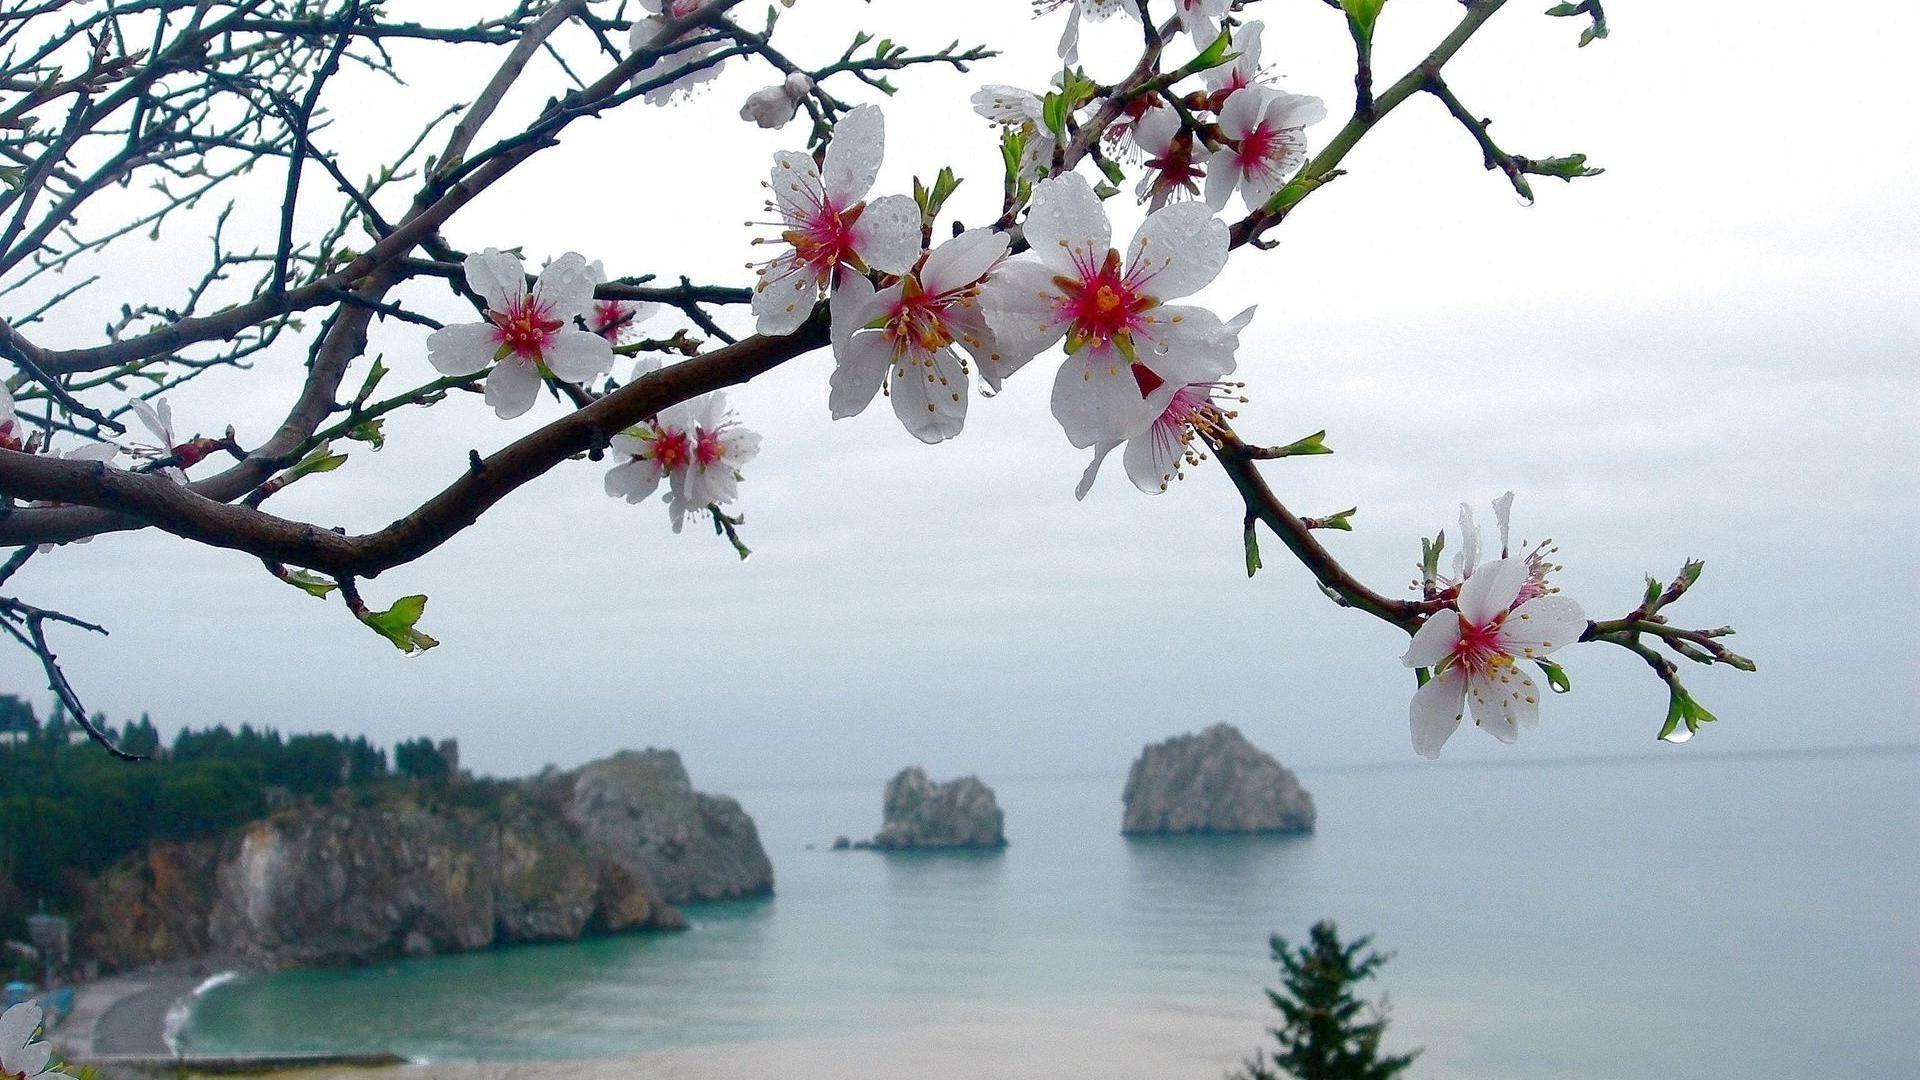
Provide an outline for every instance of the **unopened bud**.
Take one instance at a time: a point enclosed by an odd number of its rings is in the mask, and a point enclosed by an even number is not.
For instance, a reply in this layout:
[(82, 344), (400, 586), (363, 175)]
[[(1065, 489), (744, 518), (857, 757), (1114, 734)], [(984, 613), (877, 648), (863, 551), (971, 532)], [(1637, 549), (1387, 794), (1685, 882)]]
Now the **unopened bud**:
[(750, 94), (740, 112), (742, 119), (751, 120), (763, 128), (774, 129), (782, 127), (794, 118), (800, 102), (813, 88), (814, 82), (806, 73), (794, 72), (781, 84), (764, 88)]

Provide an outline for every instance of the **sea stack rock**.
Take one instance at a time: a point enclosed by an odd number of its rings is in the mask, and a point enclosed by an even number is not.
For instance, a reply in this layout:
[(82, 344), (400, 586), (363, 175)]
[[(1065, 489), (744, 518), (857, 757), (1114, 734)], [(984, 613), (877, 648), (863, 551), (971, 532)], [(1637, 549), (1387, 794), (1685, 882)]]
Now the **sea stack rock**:
[(626, 751), (583, 767), (571, 777), (564, 814), (583, 836), (609, 851), (670, 904), (769, 895), (773, 889), (773, 869), (751, 818), (734, 798), (695, 792), (678, 753), (667, 748)]
[(1316, 811), (1310, 794), (1274, 758), (1251, 744), (1236, 728), (1222, 722), (1196, 734), (1182, 735), (1145, 748), (1130, 770), (1124, 793), (1123, 833), (1129, 835), (1165, 835), (1219, 833), (1302, 833), (1313, 831)]
[(870, 845), (879, 850), (936, 849), (997, 849), (1005, 846), (1004, 816), (991, 789), (976, 777), (968, 776), (944, 783), (933, 783), (922, 768), (916, 766), (904, 769), (886, 785), (883, 802), (883, 826)]

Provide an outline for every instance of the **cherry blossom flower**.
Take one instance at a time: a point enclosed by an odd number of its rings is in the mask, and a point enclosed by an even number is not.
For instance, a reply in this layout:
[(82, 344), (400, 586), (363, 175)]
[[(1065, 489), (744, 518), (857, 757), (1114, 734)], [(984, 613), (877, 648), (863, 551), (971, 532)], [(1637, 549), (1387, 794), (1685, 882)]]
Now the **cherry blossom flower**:
[(205, 455), (190, 443), (184, 445), (174, 435), (172, 410), (166, 398), (162, 397), (151, 403), (137, 397), (128, 403), (131, 409), (156, 440), (154, 445), (133, 444), (126, 448), (134, 457), (152, 460), (174, 458), (176, 462), (155, 470), (178, 483), (185, 484), (188, 478), (183, 468), (197, 462)]
[(1220, 33), (1220, 21), (1228, 12), (1232, 0), (1173, 0), (1176, 18), (1182, 29), (1190, 35), (1196, 48), (1204, 49), (1215, 41)]
[(1537, 727), (1539, 688), (1518, 665), (1519, 660), (1540, 658), (1580, 639), (1588, 623), (1578, 603), (1558, 594), (1519, 600), (1531, 573), (1526, 559), (1507, 557), (1480, 566), (1460, 589), (1456, 609), (1444, 609), (1429, 617), (1416, 634), (1402, 662), (1409, 667), (1434, 669), (1432, 677), (1414, 694), (1410, 709), (1411, 733), (1416, 753), (1436, 759), (1470, 703), (1475, 723), (1503, 742), (1516, 742), (1521, 730)]
[(806, 153), (778, 152), (770, 179), (783, 231), (780, 239), (791, 247), (761, 268), (752, 303), (759, 333), (771, 336), (789, 334), (805, 322), (817, 297), (833, 287), (835, 271), (844, 266), (860, 273), (870, 268), (893, 274), (905, 273), (920, 253), (920, 209), (911, 197), (891, 194), (868, 203), (862, 201), (877, 176), (884, 152), (884, 119), (878, 107), (865, 104), (850, 111), (838, 124), (820, 169)]
[(530, 294), (519, 258), (492, 248), (465, 259), (466, 284), (487, 303), (486, 322), (449, 325), (427, 337), (428, 361), (445, 376), (472, 375), (495, 363), (485, 382), (484, 397), (502, 419), (512, 419), (526, 413), (536, 400), (545, 373), (567, 383), (583, 383), (611, 369), (613, 354), (607, 338), (575, 327), (574, 319), (587, 316), (593, 309), (594, 272), (580, 255), (568, 252), (544, 268)]
[(1307, 141), (1304, 128), (1327, 117), (1326, 105), (1317, 97), (1294, 95), (1257, 86), (1233, 92), (1219, 113), (1219, 126), (1230, 145), (1214, 152), (1207, 166), (1206, 197), (1215, 211), (1224, 209), (1233, 192), (1238, 188), (1249, 210), (1262, 206), (1305, 164)]
[(1051, 168), (1057, 141), (1044, 119), (1044, 101), (1040, 96), (1016, 87), (1000, 84), (989, 84), (975, 92), (970, 98), (976, 113), (1024, 137), (1021, 160), (1018, 164), (1017, 176), (1029, 180), (1035, 179)]
[(1119, 443), (1147, 430), (1181, 388), (1231, 370), (1235, 338), (1212, 312), (1196, 307), (1164, 305), (1210, 284), (1227, 262), (1229, 233), (1202, 203), (1179, 203), (1151, 213), (1132, 238), (1124, 266), (1119, 251), (1110, 249), (1111, 226), (1100, 201), (1082, 176), (1071, 174), (1037, 183), (1024, 229), (1032, 252), (1007, 260), (983, 288), (981, 301), (995, 334), (1002, 374), (1016, 370), (1064, 337), (1068, 358), (1056, 374), (1051, 407), (1073, 446)]
[(1229, 98), (1240, 90), (1254, 85), (1259, 81), (1264, 23), (1258, 19), (1244, 24), (1235, 34), (1233, 47), (1238, 56), (1232, 64), (1213, 68), (1201, 73), (1201, 79), (1210, 91), (1210, 100), (1214, 111), (1218, 112)]
[(833, 350), (838, 365), (830, 381), (829, 406), (836, 420), (861, 413), (886, 384), (897, 416), (912, 435), (931, 444), (959, 434), (967, 411), (968, 368), (952, 347), (958, 342), (986, 369), (994, 363), (992, 337), (977, 303), (981, 280), (1004, 257), (1011, 243), (1007, 235), (977, 228), (949, 240), (926, 256), (920, 267), (877, 293), (864, 277), (851, 275), (832, 298)]
[[(1221, 407), (1224, 402), (1244, 402), (1244, 384), (1217, 381), (1233, 368), (1232, 349), (1237, 347), (1239, 333), (1250, 323), (1255, 309), (1249, 308), (1224, 325), (1221, 331), (1233, 339), (1224, 352), (1225, 364), (1213, 381), (1189, 384), (1176, 391), (1162, 412), (1145, 431), (1125, 441), (1124, 469), (1137, 488), (1150, 494), (1161, 493), (1179, 476), (1182, 464), (1198, 463), (1198, 455), (1190, 448), (1194, 435), (1202, 435), (1235, 413)], [(1075, 491), (1076, 498), (1084, 499), (1108, 454), (1120, 444), (1110, 441), (1094, 445), (1094, 456)]]
[[(690, 404), (680, 403), (663, 410), (656, 418), (617, 435), (610, 441), (610, 454), (617, 463), (605, 476), (604, 486), (607, 494), (636, 504), (652, 496), (664, 479), (670, 479), (672, 488), (683, 489), (694, 457), (694, 415)], [(667, 499), (672, 502), (675, 495), (670, 491)]]
[(40, 1080), (44, 1077), (64, 1077), (49, 1067), (53, 1049), (47, 1042), (35, 1040), (42, 1018), (42, 1009), (38, 1003), (29, 1001), (14, 1005), (0, 1015), (0, 1076), (12, 1080)]
[[(661, 304), (650, 302), (594, 299), (584, 318), (589, 331), (602, 337), (612, 346), (640, 338), (637, 327), (659, 312)], [(601, 261), (596, 260), (587, 266), (589, 276), (594, 286), (604, 285), (609, 280)]]
[[(653, 45), (663, 31), (668, 20), (680, 19), (697, 13), (709, 0), (638, 0), (650, 15), (633, 21), (629, 36), (629, 49), (635, 51)], [(712, 41), (680, 49), (657, 60), (635, 75), (634, 83), (646, 82), (672, 73), (689, 65), (699, 63), (721, 49), (721, 42)], [(724, 64), (724, 60), (687, 73), (671, 82), (646, 92), (643, 97), (651, 104), (664, 105), (691, 94), (701, 85), (717, 77)]]
[(726, 407), (725, 391), (715, 391), (687, 403), (692, 414), (691, 459), (686, 468), (684, 484), (676, 484), (669, 494), (669, 511), (674, 531), (681, 531), (687, 511), (698, 513), (710, 506), (730, 504), (737, 498), (740, 469), (757, 455), (762, 437), (743, 426), (734, 412)]
[(1133, 0), (1034, 0), (1035, 17), (1047, 15), (1065, 5), (1071, 5), (1070, 15), (1058, 47), (1058, 54), (1064, 65), (1070, 67), (1078, 63), (1078, 46), (1080, 22), (1083, 15), (1090, 21), (1102, 21), (1117, 14), (1138, 15)]
[(749, 95), (740, 112), (742, 119), (752, 121), (762, 128), (779, 129), (794, 118), (802, 101), (813, 89), (814, 83), (810, 76), (802, 72), (793, 72), (780, 84), (764, 88)]
[(26, 450), (25, 441), (17, 416), (15, 401), (4, 381), (0, 381), (0, 449), (22, 452)]
[(1136, 192), (1137, 197), (1156, 211), (1170, 200), (1196, 196), (1200, 193), (1199, 181), (1206, 175), (1198, 165), (1194, 138), (1184, 128), (1178, 113), (1170, 107), (1156, 106), (1147, 110), (1131, 125), (1133, 140), (1145, 156), (1146, 169), (1141, 176)]

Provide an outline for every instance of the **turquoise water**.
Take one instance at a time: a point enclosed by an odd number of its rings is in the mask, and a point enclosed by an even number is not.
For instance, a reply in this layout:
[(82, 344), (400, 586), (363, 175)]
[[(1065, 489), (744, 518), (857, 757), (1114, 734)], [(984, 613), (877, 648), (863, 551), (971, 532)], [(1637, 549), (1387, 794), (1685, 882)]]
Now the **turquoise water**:
[(1392, 1046), (1428, 1045), (1420, 1070), (1478, 1077), (1688, 1078), (1913, 1078), (1920, 1067), (1920, 753), (1902, 752), (1717, 759), (1684, 750), (1665, 760), (1302, 771), (1319, 804), (1321, 828), (1313, 837), (1129, 841), (1118, 836), (1119, 777), (998, 781), (1012, 846), (1001, 854), (892, 856), (825, 850), (834, 835), (870, 833), (878, 824), (879, 784), (737, 792), (760, 826), (777, 870), (778, 897), (692, 908), (692, 932), (492, 951), (348, 971), (311, 971), (244, 979), (210, 991), (195, 1010), (185, 1039), (191, 1050), (388, 1050), (437, 1059), (579, 1058), (787, 1037), (835, 1037), (905, 1027), (958, 1004), (1258, 1009), (1273, 973), (1264, 949), (1270, 930), (1297, 937), (1326, 916), (1398, 953), (1377, 986), (1393, 995)]

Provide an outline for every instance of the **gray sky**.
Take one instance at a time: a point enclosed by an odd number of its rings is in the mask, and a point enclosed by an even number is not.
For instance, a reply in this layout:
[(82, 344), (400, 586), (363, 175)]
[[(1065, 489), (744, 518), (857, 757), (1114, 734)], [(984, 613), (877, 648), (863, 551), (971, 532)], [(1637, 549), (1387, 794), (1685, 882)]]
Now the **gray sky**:
[[(1723, 719), (1687, 749), (1654, 746), (1666, 695), (1636, 658), (1595, 644), (1563, 653), (1577, 692), (1545, 702), (1542, 729), (1513, 749), (1466, 730), (1447, 747), (1448, 760), (1912, 742), (1916, 577), (1920, 325), (1920, 148), (1904, 75), (1920, 16), (1908, 3), (1721, 5), (1615, 0), (1613, 38), (1576, 51), (1577, 24), (1512, 4), (1449, 70), (1451, 83), (1512, 153), (1587, 152), (1608, 174), (1570, 187), (1539, 179), (1540, 204), (1524, 209), (1434, 101), (1411, 101), (1347, 159), (1350, 172), (1286, 222), (1276, 252), (1241, 252), (1201, 301), (1224, 313), (1261, 305), (1239, 357), (1253, 394), (1239, 424), (1248, 439), (1280, 443), (1326, 427), (1335, 456), (1273, 464), (1267, 474), (1298, 513), (1360, 507), (1356, 532), (1328, 543), (1358, 574), (1389, 592), (1412, 577), (1422, 534), (1453, 525), (1457, 503), (1517, 490), (1516, 535), (1559, 540), (1565, 591), (1601, 619), (1630, 609), (1646, 570), (1668, 578), (1690, 554), (1708, 558), (1705, 580), (1671, 615), (1691, 625), (1734, 624), (1762, 672), (1686, 671), (1697, 697)], [(1071, 498), (1083, 461), (1047, 413), (1052, 365), (1038, 361), (995, 400), (974, 399), (963, 436), (936, 448), (912, 440), (881, 401), (853, 421), (828, 420), (825, 353), (797, 361), (732, 396), (766, 443), (743, 488), (750, 563), (703, 530), (671, 534), (662, 507), (608, 501), (597, 464), (557, 468), (430, 557), (368, 583), (371, 602), (424, 591), (438, 650), (407, 660), (344, 613), (273, 582), (252, 559), (156, 536), (113, 536), (36, 561), (16, 579), (26, 598), (109, 623), (111, 640), (63, 639), (61, 654), (89, 702), (118, 720), (147, 709), (162, 726), (242, 721), (395, 737), (451, 733), (474, 768), (508, 775), (648, 744), (679, 747), (701, 785), (877, 777), (916, 761), (939, 773), (1121, 772), (1140, 744), (1226, 718), (1292, 765), (1410, 761), (1401, 634), (1327, 603), (1271, 538), (1265, 573), (1243, 575), (1237, 499), (1210, 465), (1159, 498), (1135, 493), (1114, 463), (1084, 504)], [(738, 64), (693, 103), (598, 121), (476, 205), (450, 234), (463, 247), (525, 245), (534, 261), (576, 249), (610, 268), (741, 284), (767, 163), (803, 135), (747, 128), (732, 113), (768, 73)], [(1009, 52), (965, 75), (928, 71), (899, 77), (879, 195), (952, 163), (969, 180), (951, 208), (972, 224), (998, 210), (997, 147), (965, 99), (981, 83), (1044, 84), (1061, 15), (1031, 27), (1023, 0), (940, 6), (804, 0), (782, 22), (796, 58), (828, 58), (856, 25), (920, 47), (980, 39)], [(474, 397), (390, 420), (391, 445), (275, 499), (279, 512), (364, 531), (401, 515), (457, 474), (470, 446), (489, 452), (558, 414), (554, 402), (502, 423)], [(1290, 91), (1320, 94), (1343, 117), (1352, 87), (1344, 26), (1321, 5), (1265, 3), (1267, 59)], [(174, 396), (180, 428), (264, 438), (298, 381), (297, 350)], [(398, 121), (433, 102), (389, 92), (342, 103), (332, 142), (374, 161), (404, 137)], [(1382, 20), (1376, 70), (1395, 76), (1443, 35), (1458, 6), (1402, 0)], [(421, 330), (387, 325), (374, 338), (399, 380), (430, 378)], [(1099, 27), (1082, 50), (1106, 76), (1137, 30)], [(414, 80), (460, 100), (486, 77), (477, 63)], [(0, 682), (45, 697), (27, 656), (4, 652)], [(45, 345), (79, 345), (104, 316), (78, 311)], [(1138, 216), (1114, 203), (1123, 236)]]

